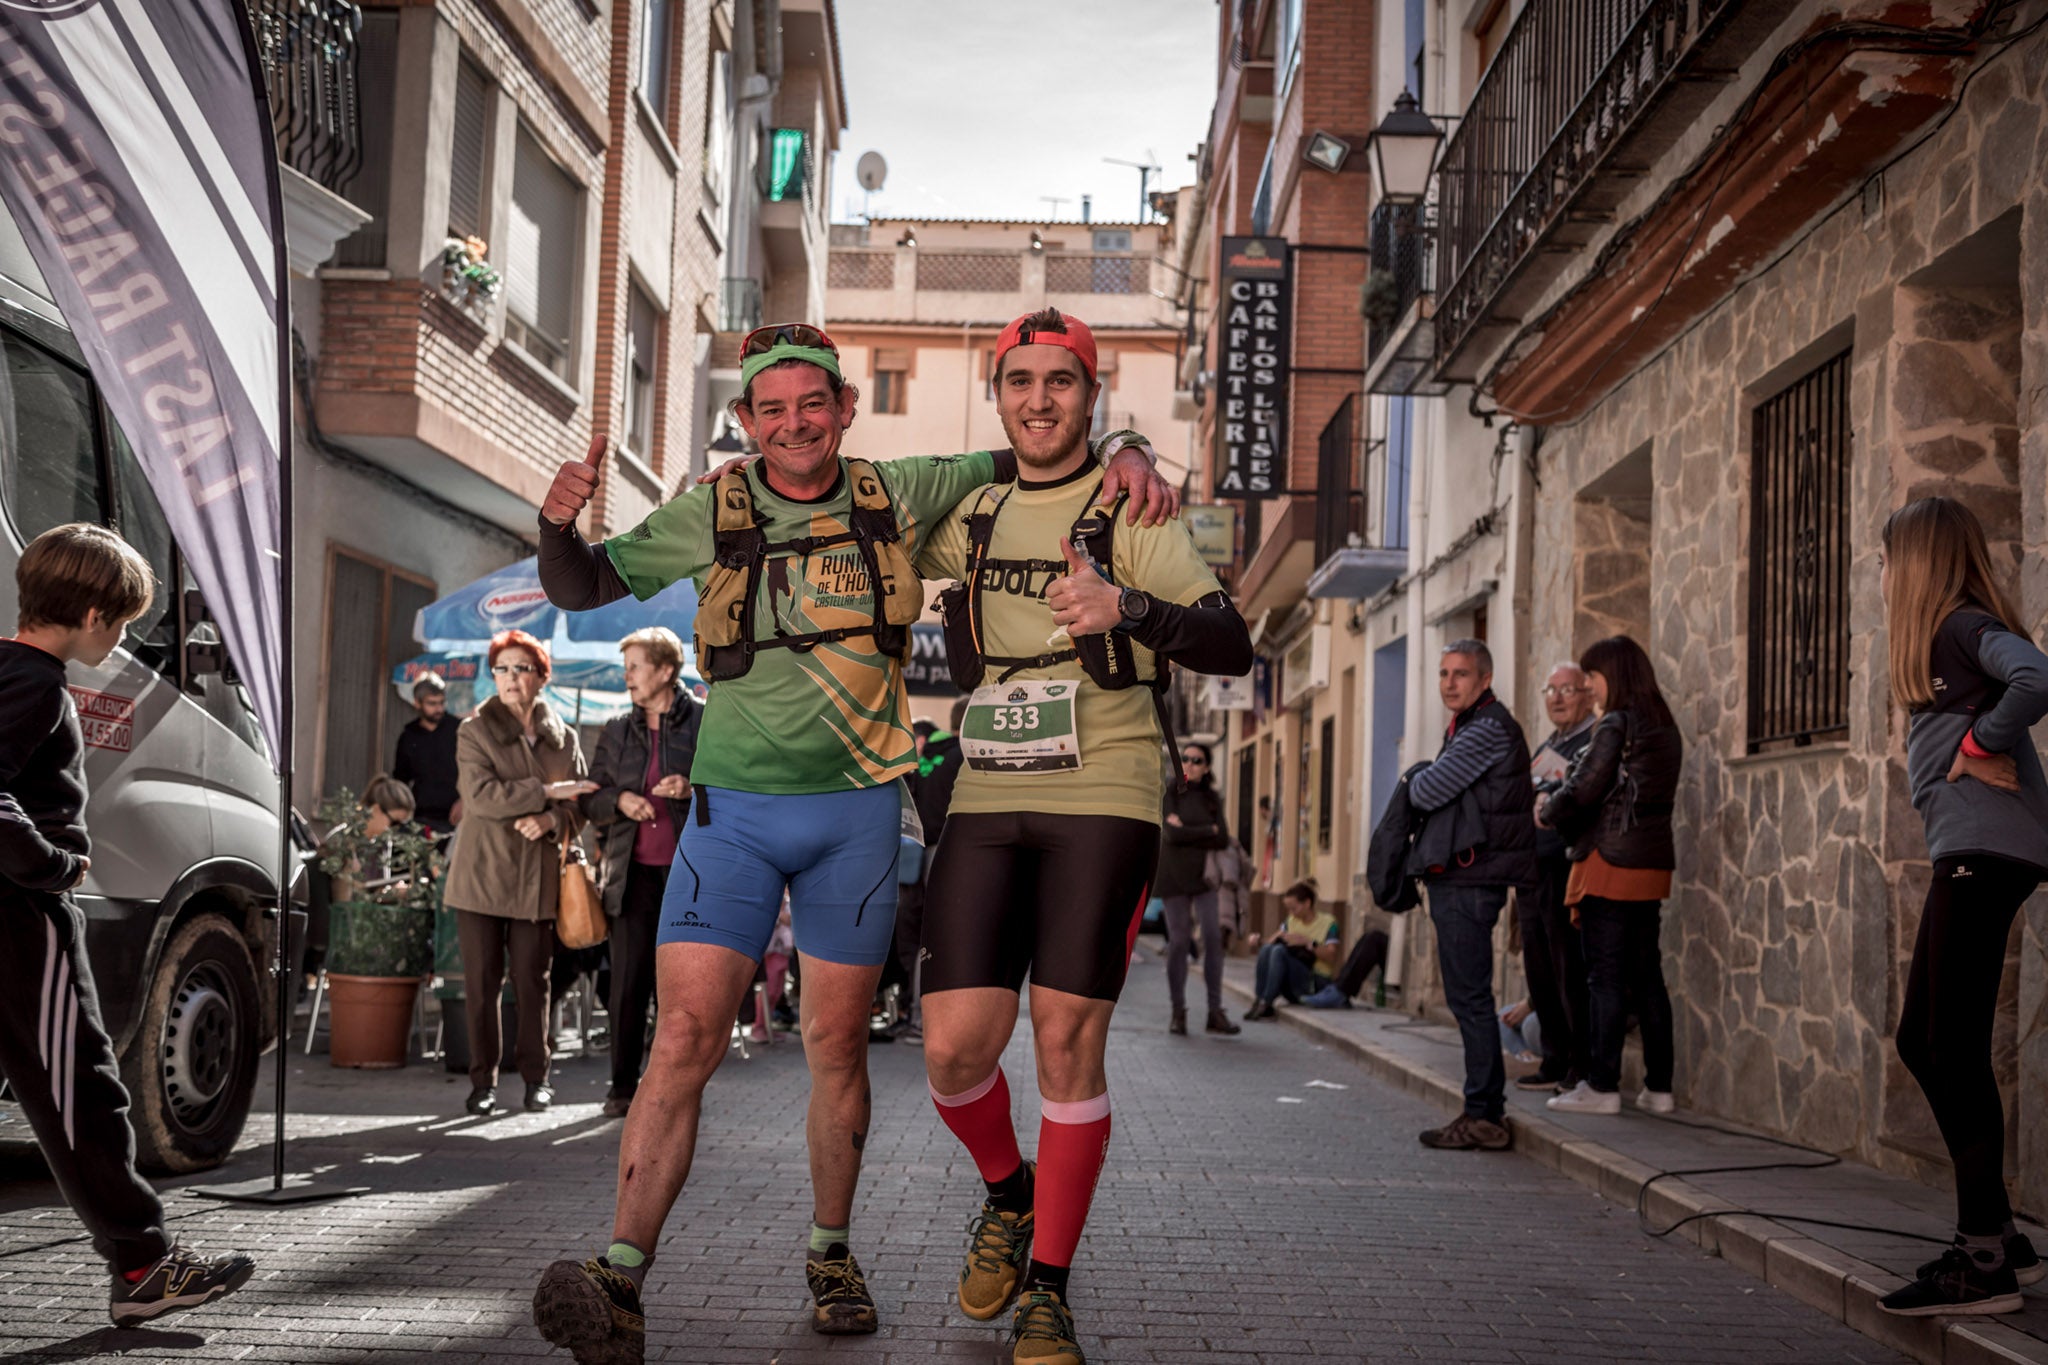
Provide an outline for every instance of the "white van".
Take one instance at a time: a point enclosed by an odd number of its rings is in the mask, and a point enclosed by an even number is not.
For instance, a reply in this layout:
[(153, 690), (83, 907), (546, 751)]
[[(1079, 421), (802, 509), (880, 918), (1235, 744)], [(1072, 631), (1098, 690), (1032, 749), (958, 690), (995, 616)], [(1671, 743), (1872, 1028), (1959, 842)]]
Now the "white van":
[[(77, 895), (88, 921), (88, 952), (105, 1021), (120, 1053), (142, 1164), (155, 1170), (190, 1171), (217, 1165), (232, 1151), (248, 1113), (260, 1053), (276, 1041), (271, 971), (275, 939), (278, 784), (246, 694), (223, 668), (224, 653), (147, 483), (89, 376), (79, 351), (10, 218), (0, 210), (0, 633), (12, 632), (16, 607), (15, 564), (28, 541), (48, 528), (77, 520), (111, 526), (147, 557), (161, 586), (156, 602), (100, 668), (69, 665), (69, 680), (84, 733), (93, 867)], [(33, 1141), (25, 1120), (0, 1086), (0, 1140)]]

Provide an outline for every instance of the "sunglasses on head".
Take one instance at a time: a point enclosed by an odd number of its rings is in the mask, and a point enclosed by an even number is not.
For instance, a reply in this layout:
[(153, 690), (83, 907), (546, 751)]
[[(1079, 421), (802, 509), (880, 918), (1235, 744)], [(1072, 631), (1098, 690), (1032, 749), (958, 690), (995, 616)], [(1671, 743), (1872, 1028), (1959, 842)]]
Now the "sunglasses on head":
[(742, 358), (764, 353), (780, 345), (788, 345), (827, 350), (837, 355), (838, 347), (823, 330), (807, 324), (795, 323), (765, 325), (753, 330), (743, 339), (741, 351)]

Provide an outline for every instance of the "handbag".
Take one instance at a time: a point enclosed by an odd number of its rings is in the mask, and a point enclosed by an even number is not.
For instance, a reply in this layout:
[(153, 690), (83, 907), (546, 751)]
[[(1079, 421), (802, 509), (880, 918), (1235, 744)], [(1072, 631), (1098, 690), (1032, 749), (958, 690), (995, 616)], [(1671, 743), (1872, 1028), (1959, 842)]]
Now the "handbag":
[(562, 842), (562, 856), (556, 925), (557, 938), (561, 946), (572, 950), (592, 947), (604, 941), (608, 934), (608, 920), (596, 889), (584, 850), (576, 840), (565, 838)]

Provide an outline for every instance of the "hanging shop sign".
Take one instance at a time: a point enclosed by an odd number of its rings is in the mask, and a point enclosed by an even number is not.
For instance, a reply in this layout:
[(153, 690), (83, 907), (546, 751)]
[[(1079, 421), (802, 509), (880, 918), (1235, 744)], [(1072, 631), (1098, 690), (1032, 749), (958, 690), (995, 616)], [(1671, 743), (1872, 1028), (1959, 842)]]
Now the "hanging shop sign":
[(1216, 497), (1236, 499), (1273, 496), (1286, 492), (1285, 429), (1290, 360), (1292, 297), (1291, 260), (1287, 241), (1274, 237), (1224, 237), (1222, 247), (1221, 287), (1223, 307), (1216, 384), (1219, 405)]

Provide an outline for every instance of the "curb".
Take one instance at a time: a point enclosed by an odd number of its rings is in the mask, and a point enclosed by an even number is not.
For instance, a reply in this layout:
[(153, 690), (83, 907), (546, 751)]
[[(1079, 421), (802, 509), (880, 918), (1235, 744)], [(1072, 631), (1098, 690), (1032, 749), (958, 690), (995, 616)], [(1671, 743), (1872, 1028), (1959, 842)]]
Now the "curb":
[[(1659, 1180), (1644, 1204), (1645, 1214), (1659, 1226), (1693, 1215), (1706, 1214), (1673, 1233), (1871, 1338), (1927, 1365), (2048, 1365), (2048, 1343), (1992, 1319), (1903, 1318), (1881, 1312), (1876, 1300), (1907, 1283), (1902, 1277), (1815, 1240), (1775, 1221), (1736, 1212), (1736, 1206), (1677, 1177)], [(1509, 1110), (1507, 1121), (1516, 1139), (1513, 1150), (1592, 1189), (1611, 1202), (1633, 1210), (1641, 1184), (1657, 1173), (1653, 1168), (1549, 1120)], [(1463, 1093), (1455, 1082), (1324, 1021), (1314, 1012), (1293, 1006), (1275, 1017), (1295, 1030), (1344, 1051), (1378, 1079), (1423, 1100), (1462, 1109)], [(1251, 989), (1226, 978), (1225, 989), (1242, 1002), (1253, 1000)]]

